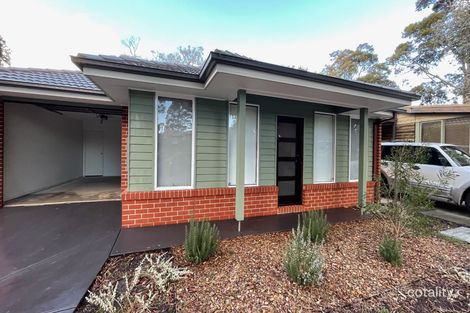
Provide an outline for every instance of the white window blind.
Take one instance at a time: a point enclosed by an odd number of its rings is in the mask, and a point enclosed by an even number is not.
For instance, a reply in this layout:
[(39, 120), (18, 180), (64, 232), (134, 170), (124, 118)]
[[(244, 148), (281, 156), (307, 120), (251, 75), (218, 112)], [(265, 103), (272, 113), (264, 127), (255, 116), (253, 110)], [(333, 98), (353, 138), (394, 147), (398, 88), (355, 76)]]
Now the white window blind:
[[(258, 138), (258, 107), (247, 105), (246, 108), (246, 123), (245, 127), (246, 131), (245, 144), (245, 185), (253, 185), (257, 184), (257, 170)], [(229, 118), (229, 142), (228, 146), (229, 160), (229, 185), (236, 185), (236, 164), (237, 142), (237, 105), (231, 103), (230, 107)]]
[(192, 174), (192, 143), (193, 121), (193, 109), (191, 100), (158, 97), (157, 110), (157, 149), (156, 153), (157, 165), (156, 171), (157, 175), (157, 187), (190, 187)]
[(321, 114), (315, 114), (314, 127), (314, 182), (334, 182), (335, 162), (335, 118), (333, 115)]
[(357, 180), (359, 171), (359, 150), (360, 142), (359, 137), (360, 133), (360, 121), (357, 119), (350, 119), (350, 149), (349, 180)]

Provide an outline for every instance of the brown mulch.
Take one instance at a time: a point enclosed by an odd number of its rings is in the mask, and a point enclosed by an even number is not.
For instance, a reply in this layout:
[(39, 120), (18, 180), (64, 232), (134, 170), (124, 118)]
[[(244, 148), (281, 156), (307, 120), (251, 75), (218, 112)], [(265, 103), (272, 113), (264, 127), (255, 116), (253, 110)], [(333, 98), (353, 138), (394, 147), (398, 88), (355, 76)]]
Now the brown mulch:
[(338, 224), (331, 227), (327, 242), (322, 249), (325, 259), (324, 279), (319, 286), (303, 288), (289, 281), (283, 269), (283, 252), (291, 233), (276, 233), (242, 237), (222, 241), (217, 255), (205, 263), (195, 266), (189, 264), (184, 260), (182, 247), (173, 249), (176, 264), (188, 267), (193, 272), (189, 277), (176, 283), (176, 308), (178, 312), (296, 312), (329, 311), (333, 312), (352, 311), (360, 312), (367, 311), (375, 312), (383, 307), (402, 312), (437, 312), (427, 301), (436, 302), (436, 298), (412, 297), (403, 297), (410, 289), (423, 288), (446, 288), (451, 287), (463, 291), (460, 299), (440, 299), (442, 310), (466, 312), (470, 310), (468, 304), (470, 297), (470, 283), (449, 275), (453, 268), (460, 267), (470, 270), (470, 253), (468, 247), (455, 245), (442, 239), (431, 237), (408, 237), (403, 241), (404, 261), (402, 267), (394, 267), (384, 262), (378, 254), (377, 247), (383, 235), (383, 228), (380, 221), (373, 219), (359, 222)]

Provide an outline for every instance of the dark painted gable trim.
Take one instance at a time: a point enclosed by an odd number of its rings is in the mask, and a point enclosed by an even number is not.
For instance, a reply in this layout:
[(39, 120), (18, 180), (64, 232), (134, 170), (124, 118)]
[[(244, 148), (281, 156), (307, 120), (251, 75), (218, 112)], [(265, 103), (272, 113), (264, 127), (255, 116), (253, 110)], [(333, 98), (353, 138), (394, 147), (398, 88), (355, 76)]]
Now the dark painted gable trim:
[(355, 90), (394, 98), (409, 101), (417, 100), (421, 97), (414, 93), (347, 80), (314, 73), (254, 60), (221, 52), (211, 52), (202, 69), (199, 75), (158, 69), (141, 66), (136, 66), (117, 62), (97, 60), (84, 55), (72, 56), (72, 61), (82, 70), (86, 67), (144, 75), (204, 83), (208, 78), (217, 64), (223, 64), (243, 68), (300, 79)]

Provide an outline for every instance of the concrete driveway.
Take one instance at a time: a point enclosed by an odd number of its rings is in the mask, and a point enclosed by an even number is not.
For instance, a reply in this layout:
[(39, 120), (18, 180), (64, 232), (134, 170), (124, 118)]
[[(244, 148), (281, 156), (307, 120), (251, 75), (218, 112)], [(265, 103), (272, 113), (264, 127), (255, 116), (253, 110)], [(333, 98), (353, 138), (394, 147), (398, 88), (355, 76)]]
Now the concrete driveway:
[(35, 312), (33, 313), (73, 312), (108, 257), (120, 230), (120, 201), (102, 202), (37, 206), (4, 208), (0, 209), (0, 313), (6, 313)]
[(470, 227), (470, 211), (466, 210), (464, 207), (445, 203), (437, 202), (435, 207), (437, 208), (430, 211), (424, 212), (424, 214), (432, 217), (437, 218), (458, 224), (465, 226)]

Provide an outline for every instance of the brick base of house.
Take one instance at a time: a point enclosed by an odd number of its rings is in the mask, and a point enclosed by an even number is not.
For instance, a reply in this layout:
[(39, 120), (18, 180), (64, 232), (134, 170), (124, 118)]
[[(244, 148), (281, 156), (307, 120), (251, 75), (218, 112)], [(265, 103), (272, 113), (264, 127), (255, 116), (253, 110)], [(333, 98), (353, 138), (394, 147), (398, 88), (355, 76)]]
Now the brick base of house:
[[(187, 223), (190, 219), (203, 220), (221, 220), (234, 218), (235, 204), (235, 188), (211, 188), (203, 189), (139, 192), (132, 192), (126, 191), (122, 193), (122, 228), (144, 227), (170, 224)], [(358, 184), (354, 182), (336, 183), (303, 185), (303, 204), (299, 205), (278, 207), (278, 190), (276, 186), (269, 186), (247, 187), (245, 191), (245, 217), (263, 216), (305, 211), (317, 209), (342, 208), (356, 207), (357, 203), (357, 196)], [(375, 182), (368, 182), (367, 193), (367, 201), (371, 203), (374, 199)]]

